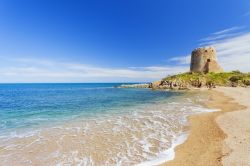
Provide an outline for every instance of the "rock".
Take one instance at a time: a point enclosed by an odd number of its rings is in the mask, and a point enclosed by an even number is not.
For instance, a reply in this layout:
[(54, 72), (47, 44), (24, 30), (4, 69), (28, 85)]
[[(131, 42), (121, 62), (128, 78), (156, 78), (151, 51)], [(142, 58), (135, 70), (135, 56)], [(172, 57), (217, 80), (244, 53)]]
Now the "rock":
[(149, 84), (124, 84), (119, 86), (117, 87), (119, 88), (149, 88)]
[(155, 89), (160, 88), (160, 87), (162, 84), (162, 80), (160, 80), (158, 81), (152, 82), (149, 86), (150, 88)]
[(237, 87), (239, 85), (235, 82), (232, 82), (231, 85), (231, 87)]
[(246, 79), (242, 82), (247, 86), (250, 86), (250, 79)]
[(210, 81), (206, 83), (206, 87), (210, 89), (215, 88), (216, 88), (215, 84), (212, 82)]

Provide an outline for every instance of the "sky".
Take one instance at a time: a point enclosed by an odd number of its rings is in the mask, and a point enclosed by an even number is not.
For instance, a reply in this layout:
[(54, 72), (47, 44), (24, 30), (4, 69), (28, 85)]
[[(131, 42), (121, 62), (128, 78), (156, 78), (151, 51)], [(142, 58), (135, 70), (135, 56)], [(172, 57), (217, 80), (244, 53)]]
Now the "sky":
[(168, 75), (189, 71), (190, 54), (194, 48), (211, 45), (216, 48), (219, 62), (225, 71), (238, 70), (245, 72), (250, 72), (250, 0), (244, 0), (173, 0), (76, 0), (0, 0), (0, 83), (65, 82), (146, 82), (157, 80)]

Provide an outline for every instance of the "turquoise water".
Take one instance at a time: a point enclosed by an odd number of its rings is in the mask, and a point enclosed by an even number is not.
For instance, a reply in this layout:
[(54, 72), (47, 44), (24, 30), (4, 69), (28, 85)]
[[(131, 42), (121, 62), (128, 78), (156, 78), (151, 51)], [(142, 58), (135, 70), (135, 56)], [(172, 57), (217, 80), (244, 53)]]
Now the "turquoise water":
[(188, 131), (186, 131), (187, 120), (187, 116), (203, 112), (212, 111), (205, 108), (199, 104), (200, 100), (207, 101), (207, 96), (201, 93), (191, 92), (154, 91), (149, 89), (135, 89), (115, 88), (122, 84), (104, 83), (95, 83), (87, 84), (0, 84), (0, 165), (45, 165), (86, 165), (108, 165), (156, 165), (174, 158), (174, 147), (182, 142), (186, 139)]
[(165, 99), (173, 96), (180, 95), (180, 93), (175, 93), (163, 91), (154, 91), (147, 89), (129, 89), (113, 88), (121, 84), (107, 83), (87, 83), (83, 84), (0, 84), (0, 133), (5, 134), (19, 129), (28, 128), (54, 123), (60, 122), (80, 117), (99, 116), (103, 116), (104, 114), (115, 113), (126, 110), (124, 108), (146, 103), (153, 103), (161, 99)]

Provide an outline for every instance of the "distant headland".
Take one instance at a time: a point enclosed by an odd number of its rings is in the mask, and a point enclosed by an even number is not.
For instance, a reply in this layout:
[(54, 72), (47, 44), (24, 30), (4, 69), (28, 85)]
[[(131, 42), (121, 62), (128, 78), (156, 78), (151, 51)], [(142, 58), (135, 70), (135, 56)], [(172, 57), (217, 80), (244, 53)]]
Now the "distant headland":
[(239, 71), (224, 72), (222, 68), (219, 64), (217, 60), (216, 49), (212, 46), (199, 48), (194, 49), (191, 54), (190, 71), (188, 72), (170, 76), (168, 76), (160, 80), (147, 84), (137, 84), (123, 85), (119, 87), (126, 88), (142, 88), (163, 89), (186, 90), (194, 88), (200, 88), (205, 87), (210, 88), (214, 88), (217, 86), (232, 87), (236, 87), (238, 86), (243, 87), (250, 86), (250, 73), (243, 73)]

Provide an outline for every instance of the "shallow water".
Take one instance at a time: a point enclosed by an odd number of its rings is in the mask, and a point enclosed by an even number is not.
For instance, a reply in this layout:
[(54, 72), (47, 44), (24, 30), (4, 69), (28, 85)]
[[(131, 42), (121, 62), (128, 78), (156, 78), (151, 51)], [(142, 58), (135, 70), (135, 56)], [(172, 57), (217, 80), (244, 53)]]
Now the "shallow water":
[(148, 165), (159, 163), (173, 158), (173, 147), (174, 141), (181, 142), (186, 136), (184, 135), (188, 132), (186, 116), (207, 111), (212, 111), (202, 107), (199, 102), (207, 99), (206, 95), (180, 92), (158, 91), (154, 91), (147, 89), (124, 89), (114, 88), (117, 84), (1, 84), (0, 89), (0, 160), (1, 165), (45, 165), (78, 165), (130, 165), (143, 164)]

